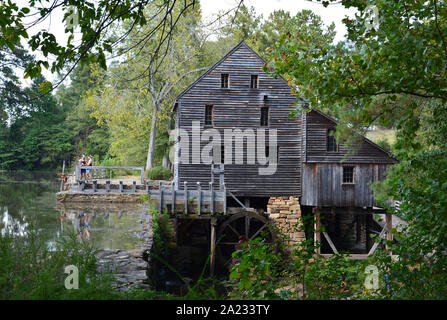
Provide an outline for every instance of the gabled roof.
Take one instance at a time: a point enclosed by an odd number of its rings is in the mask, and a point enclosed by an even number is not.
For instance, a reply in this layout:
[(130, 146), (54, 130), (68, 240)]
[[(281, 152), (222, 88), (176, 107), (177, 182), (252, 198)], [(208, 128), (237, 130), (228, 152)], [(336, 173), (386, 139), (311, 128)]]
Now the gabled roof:
[[(247, 48), (253, 53), (265, 64), (267, 63), (259, 54), (248, 45), (246, 44), (244, 40), (239, 43), (217, 62), (198, 78), (185, 89), (176, 97), (174, 101), (173, 108), (179, 99), (185, 94), (200, 81), (206, 76), (210, 73), (216, 68), (232, 54), (244, 45)], [(284, 78), (279, 75), (279, 78), (286, 82), (287, 86), (289, 84), (288, 83)]]
[[(400, 162), (400, 160), (390, 152), (378, 145), (369, 139), (362, 135), (360, 135), (366, 143), (367, 143), (378, 149), (386, 154), (391, 158), (397, 162)], [(338, 124), (338, 121), (337, 121), (333, 118), (327, 114), (315, 109), (313, 109), (309, 112), (315, 112), (324, 117), (335, 124)]]

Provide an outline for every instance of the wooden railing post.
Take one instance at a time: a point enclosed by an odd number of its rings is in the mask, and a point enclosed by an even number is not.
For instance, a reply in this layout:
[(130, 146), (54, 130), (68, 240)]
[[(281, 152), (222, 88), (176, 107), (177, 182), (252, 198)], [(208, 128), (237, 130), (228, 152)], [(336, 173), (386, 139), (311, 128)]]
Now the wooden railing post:
[(144, 168), (143, 167), (140, 169), (141, 173), (141, 184), (144, 184)]
[(201, 207), (202, 197), (201, 186), (200, 182), (197, 182), (198, 197), (198, 201), (197, 208), (199, 217), (201, 214)]
[(78, 164), (76, 164), (75, 171), (75, 177), (77, 183), (80, 179), (80, 165)]
[(137, 192), (136, 191), (136, 181), (133, 181), (132, 190), (133, 193)]
[(110, 192), (111, 191), (110, 184), (111, 183), (108, 179), (106, 182), (106, 192)]
[(119, 192), (122, 193), (123, 191), (123, 181), (119, 181)]
[(97, 192), (97, 180), (93, 180), (93, 192)]

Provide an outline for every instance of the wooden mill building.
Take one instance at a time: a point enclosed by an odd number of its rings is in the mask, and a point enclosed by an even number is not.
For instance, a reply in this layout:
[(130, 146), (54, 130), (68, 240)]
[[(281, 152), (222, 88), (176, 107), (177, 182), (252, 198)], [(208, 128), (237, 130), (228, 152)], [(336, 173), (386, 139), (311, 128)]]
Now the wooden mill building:
[[(348, 151), (343, 143), (337, 144), (334, 136), (337, 122), (329, 116), (319, 111), (302, 112), (300, 116), (289, 118), (289, 112), (301, 107), (302, 101), (296, 103), (297, 97), (291, 94), (291, 88), (283, 78), (271, 76), (263, 71), (265, 61), (252, 49), (245, 42), (241, 42), (179, 95), (174, 102), (176, 128), (183, 130), (192, 136), (194, 123), (199, 124), (200, 130), (213, 129), (220, 133), (222, 141), (226, 130), (265, 130), (265, 155), (276, 154), (276, 172), (268, 175), (259, 175), (259, 168), (265, 168), (266, 164), (249, 163), (247, 153), (236, 150), (235, 145), (221, 147), (219, 156), (214, 155), (215, 165), (224, 160), (223, 177), (226, 188), (233, 196), (228, 196), (228, 206), (237, 205), (234, 196), (245, 206), (265, 210), (270, 197), (289, 196), (298, 197), (303, 214), (321, 214), (327, 218), (323, 220), (333, 245), (341, 249), (348, 248), (366, 253), (371, 247), (365, 234), (371, 226), (373, 213), (381, 213), (373, 196), (370, 183), (384, 179), (386, 168), (398, 161), (394, 156), (364, 137), (352, 155), (348, 155)], [(182, 150), (177, 147), (174, 169), (174, 180), (177, 186), (181, 186), (186, 182), (191, 189), (198, 184), (208, 186), (209, 182), (217, 180), (209, 164), (194, 162), (191, 151), (187, 163), (179, 163)], [(267, 137), (272, 129), (276, 129), (277, 143), (273, 149)], [(252, 146), (246, 137), (243, 151)], [(200, 150), (210, 141), (201, 139)], [(329, 244), (325, 243), (321, 249), (330, 252)], [(237, 156), (244, 161), (236, 164)], [(189, 151), (195, 147), (189, 141)]]

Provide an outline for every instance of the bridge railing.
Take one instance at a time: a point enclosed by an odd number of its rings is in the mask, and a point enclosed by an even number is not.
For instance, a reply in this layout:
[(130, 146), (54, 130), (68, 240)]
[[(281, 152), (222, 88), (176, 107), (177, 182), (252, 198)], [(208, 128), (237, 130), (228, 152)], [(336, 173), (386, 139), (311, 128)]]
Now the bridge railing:
[(82, 166), (78, 164), (77, 163), (75, 170), (75, 178), (76, 182), (81, 181), (82, 181), (81, 172), (82, 169), (91, 170), (92, 176), (92, 178), (108, 178), (104, 175), (106, 175), (107, 170), (127, 170), (140, 171), (140, 176), (141, 184), (144, 184), (144, 167), (110, 166)]

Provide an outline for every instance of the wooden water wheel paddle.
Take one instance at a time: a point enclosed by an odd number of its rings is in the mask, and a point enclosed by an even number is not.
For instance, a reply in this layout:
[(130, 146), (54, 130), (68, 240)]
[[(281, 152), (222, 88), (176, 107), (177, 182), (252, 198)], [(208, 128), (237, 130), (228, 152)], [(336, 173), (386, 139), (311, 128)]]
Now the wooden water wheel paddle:
[(227, 270), (232, 262), (232, 253), (241, 247), (242, 243), (248, 241), (255, 239), (257, 237), (263, 236), (265, 240), (265, 243), (272, 243), (276, 236), (269, 226), (269, 220), (263, 216), (254, 212), (247, 212), (249, 211), (233, 215), (223, 222), (218, 229), (217, 236), (217, 244), (216, 255), (219, 267)]

